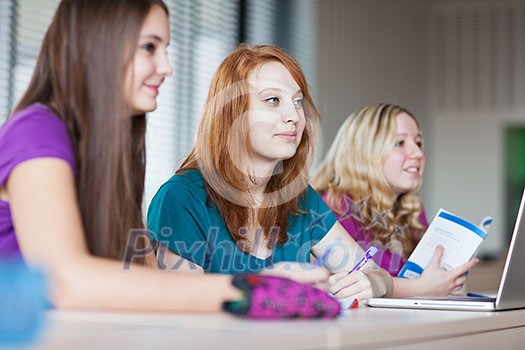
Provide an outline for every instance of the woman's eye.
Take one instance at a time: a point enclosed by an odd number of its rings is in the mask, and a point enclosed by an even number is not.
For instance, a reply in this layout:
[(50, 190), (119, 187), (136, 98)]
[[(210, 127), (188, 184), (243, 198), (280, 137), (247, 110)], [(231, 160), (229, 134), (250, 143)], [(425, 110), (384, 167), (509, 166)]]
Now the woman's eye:
[(148, 52), (153, 53), (155, 50), (156, 46), (152, 43), (146, 43), (141, 46), (141, 48), (147, 51)]
[(423, 141), (419, 141), (415, 143), (418, 145), (417, 146), (421, 149), (423, 148)]
[(303, 105), (304, 100), (302, 97), (301, 99), (297, 99), (293, 101), (294, 105), (298, 107), (302, 107)]
[(269, 97), (271, 98), (267, 98), (265, 101), (274, 106), (277, 106), (278, 105), (280, 101), (279, 98), (275, 97)]
[(395, 143), (395, 147), (403, 147), (405, 143), (404, 140), (400, 140)]

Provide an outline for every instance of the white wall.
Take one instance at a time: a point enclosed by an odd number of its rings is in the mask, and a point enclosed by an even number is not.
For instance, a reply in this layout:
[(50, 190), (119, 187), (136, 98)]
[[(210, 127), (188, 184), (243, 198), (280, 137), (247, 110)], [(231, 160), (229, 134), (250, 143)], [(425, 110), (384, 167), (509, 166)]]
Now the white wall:
[(505, 218), (505, 169), (504, 129), (510, 125), (524, 125), (525, 119), (525, 2), (517, 0), (470, 0), (458, 1), (443, 0), (434, 2), (430, 9), (427, 38), (426, 96), (427, 128), (431, 143), (427, 153), (428, 163), (425, 192), (427, 206), (431, 208), (444, 207), (476, 222), (491, 214), (495, 220), (488, 237), (482, 248), (485, 252), (498, 252), (506, 249), (507, 237)]
[(476, 223), (486, 215), (492, 215), (495, 220), (489, 236), (481, 249), (481, 253), (499, 253), (505, 248), (504, 215), (503, 130), (508, 125), (525, 124), (525, 2), (517, 0), (325, 0), (320, 2), (318, 104), (324, 117), (323, 136), (326, 150), (345, 117), (355, 109), (364, 104), (381, 101), (397, 103), (410, 109), (422, 121), (426, 147), (427, 165), (423, 190), (423, 196), (429, 217), (434, 215), (438, 208), (443, 207)]
[(418, 115), (423, 114), (424, 60), (424, 32), (420, 29), (425, 27), (425, 9), (420, 0), (367, 0), (363, 1), (347, 0), (321, 0), (319, 6), (319, 27), (318, 90), (318, 106), (323, 116), (323, 134), (327, 148), (341, 123), (351, 112), (362, 105), (374, 102), (395, 102), (405, 106)]

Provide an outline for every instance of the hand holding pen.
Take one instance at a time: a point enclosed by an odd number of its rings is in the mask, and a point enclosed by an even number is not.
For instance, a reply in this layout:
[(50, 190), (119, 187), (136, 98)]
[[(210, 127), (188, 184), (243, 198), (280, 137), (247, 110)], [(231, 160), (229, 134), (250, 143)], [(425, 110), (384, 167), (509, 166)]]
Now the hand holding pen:
[[(348, 275), (360, 269), (378, 252), (378, 248), (374, 246), (370, 246), (367, 250), (364, 255), (357, 263), (347, 274)], [(349, 308), (353, 309), (359, 307), (359, 303), (357, 299), (354, 299)]]
[(357, 271), (363, 266), (378, 252), (378, 248), (374, 246), (370, 246), (363, 256), (358, 262), (347, 274)]
[[(351, 284), (356, 283), (355, 278), (350, 277), (344, 278), (354, 272), (359, 270), (378, 252), (378, 248), (372, 245), (364, 254), (354, 267), (347, 272), (343, 271), (331, 277), (332, 278), (336, 278), (331, 284), (330, 291), (335, 295), (340, 293), (341, 291), (349, 286), (344, 281), (341, 285), (341, 281), (346, 280), (354, 280)], [(342, 294), (338, 297), (343, 308), (344, 309), (355, 308), (359, 308), (359, 303), (357, 298), (350, 299), (349, 295)], [(360, 291), (355, 291), (350, 295), (354, 295)]]

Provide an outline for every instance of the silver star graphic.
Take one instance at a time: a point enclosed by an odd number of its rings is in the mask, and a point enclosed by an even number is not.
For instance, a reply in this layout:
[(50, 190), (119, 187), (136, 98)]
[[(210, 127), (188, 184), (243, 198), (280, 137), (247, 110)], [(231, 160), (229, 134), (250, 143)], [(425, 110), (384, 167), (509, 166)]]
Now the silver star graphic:
[(389, 212), (385, 212), (381, 213), (374, 210), (373, 211), (373, 218), (366, 228), (369, 229), (375, 226), (376, 225), (378, 225), (385, 229), (387, 228), (385, 218), (388, 213)]
[(402, 226), (401, 227), (396, 225), (394, 227), (394, 234), (398, 236), (404, 236), (407, 229), (408, 229), (409, 225), (407, 224), (406, 224)]
[(326, 213), (319, 214), (313, 211), (310, 212), (310, 213), (312, 217), (312, 221), (309, 225), (307, 229), (312, 230), (316, 228), (316, 227), (320, 227), (322, 230), (326, 231), (327, 227), (326, 228), (325, 220), (327, 217), (331, 212), (330, 211), (324, 212)]
[(352, 216), (360, 222), (363, 222), (363, 218), (361, 212), (362, 212), (362, 208), (367, 201), (369, 200), (370, 196), (367, 197), (363, 199), (356, 203), (352, 200), (350, 196), (346, 195), (345, 195), (343, 200), (345, 204), (346, 210), (343, 214), (341, 218), (343, 220), (351, 217)]
[(288, 244), (290, 244), (297, 247), (298, 245), (299, 247), (299, 239), (301, 232), (297, 232), (297, 233), (288, 235), (289, 239), (288, 240)]

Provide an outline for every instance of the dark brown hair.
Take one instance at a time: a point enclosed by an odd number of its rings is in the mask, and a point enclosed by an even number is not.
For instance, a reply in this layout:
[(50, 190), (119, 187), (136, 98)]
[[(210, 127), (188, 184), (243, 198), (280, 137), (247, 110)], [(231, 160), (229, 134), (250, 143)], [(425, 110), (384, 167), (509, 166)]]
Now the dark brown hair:
[(154, 5), (160, 6), (168, 13), (166, 5), (160, 0), (62, 0), (45, 36), (32, 78), (26, 91), (16, 108), (15, 112), (37, 102), (45, 104), (52, 108), (66, 124), (75, 154), (77, 194), (89, 250), (94, 255), (112, 258), (122, 258), (129, 230), (144, 227), (142, 219), (142, 201), (144, 189), (145, 161), (145, 114), (131, 116), (130, 108), (124, 101), (122, 89), (125, 71), (132, 62), (142, 24)]
[[(284, 243), (288, 238), (287, 232), (289, 216), (300, 212), (299, 204), (300, 196), (306, 192), (316, 132), (319, 120), (319, 114), (314, 104), (304, 75), (299, 65), (291, 56), (281, 49), (268, 45), (250, 46), (243, 44), (223, 60), (213, 77), (203, 113), (198, 127), (196, 143), (177, 172), (178, 174), (190, 169), (199, 169), (203, 174), (208, 195), (217, 206), (233, 239), (246, 251), (243, 246), (245, 238), (243, 231), (257, 206), (257, 219), (264, 232), (265, 238), (269, 239), (269, 249), (276, 243)], [(249, 89), (247, 81), (250, 73), (267, 62), (278, 62), (284, 65), (303, 92), (306, 122), (301, 141), (294, 156), (281, 162), (279, 171), (270, 178), (265, 190), (265, 197), (262, 204), (254, 206), (248, 194), (250, 179), (253, 184), (255, 180), (242, 167), (248, 162), (243, 161), (252, 154), (247, 114), (249, 110)], [(277, 237), (272, 235), (278, 231)]]

